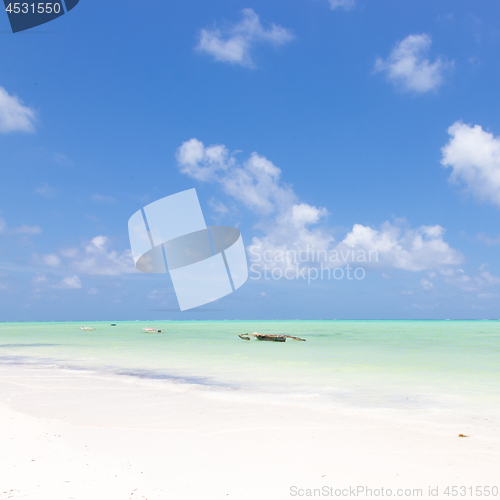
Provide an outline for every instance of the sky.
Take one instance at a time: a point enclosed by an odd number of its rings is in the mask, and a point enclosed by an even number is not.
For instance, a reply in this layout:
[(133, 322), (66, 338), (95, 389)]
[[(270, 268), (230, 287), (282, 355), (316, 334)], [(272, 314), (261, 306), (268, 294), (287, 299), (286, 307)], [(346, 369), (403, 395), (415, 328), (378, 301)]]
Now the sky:
[[(12, 35), (6, 13), (0, 16), (0, 321), (214, 319), (500, 319), (499, 212), (500, 208), (499, 15), (498, 2), (324, 0), (175, 2), (111, 3), (83, 0), (69, 13), (49, 23)], [(195, 187), (207, 224), (237, 226), (243, 236), (250, 271), (248, 281), (232, 294), (197, 309), (180, 312), (170, 275), (138, 273), (131, 256), (127, 224), (133, 213), (157, 199)]]

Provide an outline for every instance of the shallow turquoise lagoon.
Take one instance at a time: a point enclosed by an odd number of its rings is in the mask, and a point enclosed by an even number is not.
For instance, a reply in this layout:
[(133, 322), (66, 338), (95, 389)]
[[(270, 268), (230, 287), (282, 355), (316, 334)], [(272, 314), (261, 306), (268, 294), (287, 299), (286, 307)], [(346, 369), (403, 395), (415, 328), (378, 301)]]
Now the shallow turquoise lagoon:
[[(205, 386), (235, 393), (286, 394), (330, 404), (346, 403), (358, 406), (406, 408), (479, 408), (500, 409), (500, 321), (380, 321), (191, 321), (117, 322), (114, 328), (110, 322), (62, 323), (0, 323), (0, 363), (11, 365), (19, 364), (96, 371), (111, 375)], [(283, 333), (304, 338), (306, 342), (289, 341), (278, 343), (240, 340), (237, 334), (255, 331), (262, 333)], [(152, 334), (143, 332), (144, 326), (162, 329), (163, 333)], [(92, 326), (96, 331), (81, 331), (80, 326)]]

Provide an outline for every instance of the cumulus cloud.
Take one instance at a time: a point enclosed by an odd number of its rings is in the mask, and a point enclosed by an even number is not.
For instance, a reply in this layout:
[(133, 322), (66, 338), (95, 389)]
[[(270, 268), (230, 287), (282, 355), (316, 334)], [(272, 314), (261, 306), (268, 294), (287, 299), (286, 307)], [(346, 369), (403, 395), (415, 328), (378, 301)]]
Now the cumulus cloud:
[(0, 133), (21, 132), (34, 132), (35, 128), (34, 123), (36, 118), (36, 114), (34, 110), (24, 105), (20, 99), (15, 95), (10, 94), (2, 87), (0, 87)]
[(459, 269), (449, 275), (445, 276), (445, 283), (451, 284), (468, 292), (477, 292), (492, 286), (500, 285), (500, 278), (491, 274), (489, 271), (481, 271), (473, 276), (468, 275), (461, 269)]
[(54, 284), (54, 288), (69, 289), (78, 289), (82, 288), (82, 284), (80, 279), (79, 277), (75, 275), (76, 276), (70, 276), (63, 278), (60, 282), (55, 285)]
[(114, 197), (105, 195), (97, 194), (97, 193), (91, 196), (92, 201), (99, 203), (108, 204), (116, 202), (116, 200)]
[(42, 232), (41, 228), (38, 226), (31, 226), (24, 224), (23, 224), (19, 227), (14, 228), (10, 231), (15, 234), (19, 234), (32, 235), (41, 234)]
[(432, 43), (431, 37), (427, 34), (420, 34), (418, 35), (410, 35), (396, 44), (387, 59), (377, 58), (375, 66), (375, 72), (384, 72), (387, 76), (388, 80), (395, 84), (404, 91), (423, 93), (437, 89), (443, 82), (443, 75), (444, 71), (452, 66), (454, 62), (449, 62), (438, 57), (432, 64), (426, 57)]
[(248, 8), (242, 10), (243, 16), (243, 20), (224, 31), (217, 28), (201, 30), (197, 50), (210, 54), (217, 61), (225, 62), (253, 68), (254, 64), (251, 55), (251, 51), (254, 46), (259, 43), (267, 43), (277, 46), (281, 45), (292, 40), (294, 37), (290, 30), (274, 24), (267, 28), (262, 25), (258, 16), (252, 9)]
[(178, 149), (176, 155), (180, 171), (192, 178), (202, 181), (217, 182), (221, 184), (226, 193), (243, 203), (248, 208), (262, 214), (269, 214), (286, 205), (291, 209), (295, 195), (291, 189), (280, 182), (281, 170), (270, 161), (254, 152), (243, 164), (237, 164), (236, 159), (224, 145), (214, 145), (205, 147), (201, 141), (194, 138), (183, 143)]
[(31, 282), (35, 287), (35, 291), (39, 292), (45, 290), (49, 288), (64, 289), (80, 289), (82, 285), (79, 277), (75, 275), (73, 276), (68, 276), (64, 278), (60, 281), (54, 283), (53, 278), (49, 276), (37, 274), (32, 278)]
[(354, 7), (356, 1), (352, 0), (329, 0), (330, 6), (332, 10), (334, 10), (338, 8), (342, 8), (346, 10), (349, 10)]
[(61, 263), (61, 259), (58, 255), (54, 254), (49, 254), (47, 255), (43, 255), (42, 257), (42, 261), (45, 265), (53, 267), (59, 267)]
[(421, 285), (424, 290), (430, 290), (430, 289), (434, 288), (434, 284), (430, 281), (426, 279), (422, 279), (420, 282)]
[(79, 249), (77, 248), (64, 248), (66, 249), (61, 249), (59, 250), (59, 254), (63, 257), (68, 258), (72, 258), (77, 257), (79, 253)]
[(241, 166), (235, 166), (226, 174), (218, 178), (227, 194), (238, 200), (251, 210), (264, 215), (269, 215), (277, 210), (281, 216), (290, 219), (294, 218), (293, 208), (296, 201), (296, 195), (290, 187), (280, 182), (281, 170), (270, 161), (254, 152)]
[(48, 198), (52, 197), (56, 194), (56, 190), (52, 187), (47, 184), (49, 183), (44, 182), (39, 186), (35, 188), (35, 193)]
[(201, 181), (207, 181), (219, 171), (226, 170), (234, 164), (234, 158), (230, 157), (229, 151), (222, 145), (213, 145), (205, 148), (203, 143), (194, 138), (192, 138), (181, 145), (177, 150), (176, 157), (182, 173)]
[(79, 273), (81, 274), (114, 276), (123, 274), (136, 272), (130, 249), (126, 250), (121, 253), (119, 253), (114, 250), (109, 250), (109, 239), (101, 235), (95, 237), (81, 250), (70, 249), (63, 252), (67, 255), (71, 255), (72, 260), (69, 265)]
[(299, 204), (293, 205), (292, 210), (292, 219), (293, 223), (297, 226), (303, 226), (307, 224), (313, 224), (318, 223), (321, 218), (327, 215), (327, 210), (324, 208), (319, 208), (303, 203)]
[(21, 226), (17, 227), (9, 228), (5, 220), (0, 217), (0, 233), (7, 234), (14, 234), (33, 235), (42, 234), (42, 229), (38, 226), (30, 226), (23, 223)]
[(46, 276), (44, 275), (37, 275), (32, 278), (32, 283), (38, 285), (43, 284), (48, 282), (48, 280)]
[(451, 137), (448, 142), (442, 149), (442, 157), (441, 164), (445, 167), (452, 167), (452, 172), (448, 180), (452, 183), (465, 185), (465, 189), (479, 201), (488, 202), (500, 206), (500, 137), (494, 137), (492, 133), (484, 131), (480, 125), (469, 125), (458, 121), (448, 128), (448, 132)]
[(56, 253), (39, 256), (35, 254), (32, 259), (34, 264), (53, 267), (79, 274), (109, 276), (117, 276), (137, 272), (135, 268), (130, 249), (119, 252), (110, 248), (111, 244), (109, 238), (100, 234), (78, 248), (65, 248), (61, 249)]
[(490, 237), (483, 232), (479, 232), (476, 237), (478, 241), (480, 241), (484, 243), (489, 246), (495, 245), (499, 245), (500, 243), (500, 236), (493, 238)]
[(366, 226), (355, 224), (352, 231), (348, 234), (338, 246), (339, 250), (344, 250), (344, 256), (349, 249), (358, 256), (362, 249), (367, 256), (376, 255), (378, 259), (369, 261), (367, 267), (390, 267), (415, 272), (435, 269), (440, 270), (460, 264), (464, 261), (463, 255), (443, 240), (445, 230), (439, 225), (414, 228), (409, 227), (404, 220), (400, 219), (393, 224), (385, 222), (379, 230)]
[(340, 242), (335, 242), (333, 235), (326, 229), (312, 229), (299, 225), (299, 230), (295, 231), (287, 225), (277, 225), (269, 230), (264, 237), (253, 238), (250, 254), (255, 256), (255, 260), (267, 252), (268, 257), (275, 257), (266, 264), (270, 267), (286, 267), (301, 260), (307, 261), (307, 264), (298, 264), (310, 267), (342, 267), (347, 264), (361, 265), (365, 269), (381, 270), (390, 268), (416, 272), (434, 270), (444, 271), (463, 262), (464, 258), (460, 252), (454, 249), (443, 239), (444, 231), (440, 226), (423, 226), (416, 228), (409, 227), (403, 219), (395, 223), (385, 222), (377, 229), (357, 223)]
[(213, 209), (212, 210), (218, 214), (218, 216), (222, 216), (228, 213), (229, 212), (229, 208), (221, 202), (213, 198), (208, 201), (209, 206)]
[[(269, 160), (255, 152), (242, 162), (238, 162), (225, 146), (221, 145), (205, 147), (201, 141), (191, 139), (181, 145), (177, 152), (177, 158), (181, 172), (197, 180), (218, 183), (227, 194), (257, 215), (260, 220), (256, 227), (264, 234), (253, 238), (250, 248), (250, 254), (275, 256), (302, 252), (327, 254), (324, 265), (330, 267), (340, 266), (347, 262), (363, 262), (363, 267), (401, 269), (410, 271), (443, 270), (463, 262), (463, 255), (444, 241), (444, 229), (438, 225), (412, 228), (402, 219), (393, 224), (386, 222), (378, 229), (356, 224), (343, 240), (336, 242), (332, 231), (323, 224), (329, 212), (324, 208), (301, 202), (291, 186), (282, 182), (280, 169)], [(268, 266), (284, 267), (288, 265), (287, 258), (275, 259)], [(318, 266), (318, 258), (312, 261), (308, 258), (308, 265)], [(366, 258), (359, 261), (359, 256), (364, 254)]]

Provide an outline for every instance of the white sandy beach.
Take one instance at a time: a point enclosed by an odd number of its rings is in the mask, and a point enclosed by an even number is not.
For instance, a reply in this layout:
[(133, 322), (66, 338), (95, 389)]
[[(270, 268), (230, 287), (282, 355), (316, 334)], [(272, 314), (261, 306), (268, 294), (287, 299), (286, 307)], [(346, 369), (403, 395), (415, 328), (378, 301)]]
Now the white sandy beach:
[[(392, 496), (397, 496), (397, 489), (422, 489), (422, 496), (428, 497), (428, 487), (440, 486), (439, 497), (447, 498), (442, 492), (446, 486), (500, 486), (500, 429), (494, 421), (446, 411), (357, 409), (336, 407), (316, 408), (283, 400), (265, 401), (192, 386), (121, 378), (68, 370), (3, 365), (0, 371), (1, 406), (0, 411), (0, 498), (67, 499), (257, 499), (284, 499), (330, 492), (335, 496), (335, 489), (365, 487), (375, 489), (392, 489)], [(459, 433), (468, 434), (469, 438), (458, 438)]]

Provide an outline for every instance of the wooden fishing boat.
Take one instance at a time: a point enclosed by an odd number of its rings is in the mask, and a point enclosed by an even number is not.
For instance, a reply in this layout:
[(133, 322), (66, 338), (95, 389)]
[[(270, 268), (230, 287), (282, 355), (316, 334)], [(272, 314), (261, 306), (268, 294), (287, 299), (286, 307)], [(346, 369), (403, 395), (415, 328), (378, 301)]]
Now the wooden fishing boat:
[(271, 334), (260, 334), (256, 332), (252, 333), (245, 333), (237, 335), (242, 339), (245, 340), (250, 340), (253, 335), (257, 340), (262, 341), (285, 342), (288, 337), (294, 340), (301, 341), (307, 341), (304, 339), (288, 335), (284, 335), (278, 334), (277, 335)]

